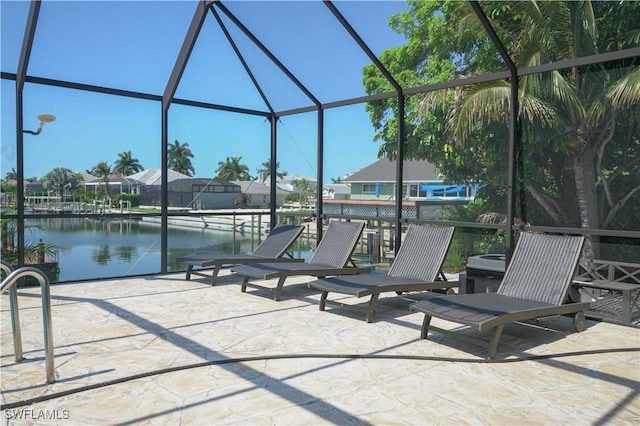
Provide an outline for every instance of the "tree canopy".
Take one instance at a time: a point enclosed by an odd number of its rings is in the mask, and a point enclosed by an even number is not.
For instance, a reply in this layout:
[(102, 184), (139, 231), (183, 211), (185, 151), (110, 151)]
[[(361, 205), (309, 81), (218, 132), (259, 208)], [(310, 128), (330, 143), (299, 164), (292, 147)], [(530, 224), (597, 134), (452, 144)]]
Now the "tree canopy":
[(138, 159), (133, 157), (130, 150), (118, 154), (118, 158), (114, 164), (113, 171), (114, 173), (123, 175), (128, 176), (139, 172), (144, 170), (144, 167), (140, 163)]
[(8, 172), (6, 172), (4, 180), (17, 180), (18, 176), (15, 168), (13, 168)]
[[(640, 201), (640, 69), (637, 58), (520, 76), (518, 83), (519, 154), (518, 165), (519, 215), (533, 224), (608, 229), (631, 229), (623, 211), (638, 213)], [(426, 159), (437, 166), (451, 182), (481, 182), (487, 190), (483, 196), (494, 200), (493, 207), (503, 206), (507, 175), (510, 81), (498, 80), (407, 97), (405, 109), (406, 142), (404, 159)], [(527, 67), (640, 45), (640, 3), (596, 1), (524, 1), (520, 2), (480, 2), (517, 67)], [(490, 73), (507, 69), (468, 2), (449, 1), (439, 2), (411, 0), (407, 11), (391, 18), (390, 27), (407, 37), (407, 45), (384, 50), (380, 60), (404, 87), (413, 87)], [(397, 98), (367, 103), (367, 109), (377, 132), (374, 139), (381, 142), (378, 156), (397, 157)], [(363, 70), (365, 87), (369, 95), (394, 90), (374, 65)]]
[(187, 143), (182, 143), (176, 140), (174, 142), (169, 144), (167, 153), (168, 159), (168, 168), (188, 176), (194, 176), (195, 170), (191, 162), (191, 160), (194, 156)]
[(79, 184), (76, 174), (67, 168), (55, 168), (42, 177), (43, 187), (54, 192), (62, 198), (65, 194), (65, 190), (71, 193)]
[(228, 181), (239, 180), (244, 181), (253, 180), (252, 176), (249, 173), (249, 167), (241, 163), (242, 156), (238, 157), (226, 157), (226, 160), (218, 162), (218, 167), (215, 171), (217, 179)]
[(315, 193), (316, 185), (314, 184), (306, 178), (297, 179), (292, 181), (296, 189), (300, 196), (300, 201), (306, 205), (308, 198), (312, 196)]
[[(258, 177), (261, 183), (265, 183), (267, 179), (271, 176), (271, 160), (269, 159), (262, 163), (259, 168), (257, 168)], [(276, 176), (281, 179), (287, 175), (287, 171), (279, 171), (280, 167), (280, 162), (276, 162)]]

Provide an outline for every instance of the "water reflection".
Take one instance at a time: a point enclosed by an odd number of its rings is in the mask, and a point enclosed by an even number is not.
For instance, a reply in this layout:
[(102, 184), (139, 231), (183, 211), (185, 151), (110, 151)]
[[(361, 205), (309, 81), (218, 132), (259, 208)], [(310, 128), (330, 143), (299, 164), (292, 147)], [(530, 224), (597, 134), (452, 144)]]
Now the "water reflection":
[[(28, 219), (26, 224), (36, 226), (26, 236), (27, 242), (41, 239), (45, 242), (54, 245), (58, 251), (59, 275), (53, 278), (51, 282), (60, 282), (156, 273), (160, 272), (161, 258), (161, 240), (160, 224), (135, 220), (103, 218), (48, 218), (46, 219)], [(251, 253), (265, 236), (257, 232), (236, 232), (205, 228), (195, 228), (170, 225), (168, 231), (168, 271), (180, 271), (186, 269), (185, 265), (174, 260), (178, 257), (195, 252), (240, 253)], [(300, 237), (292, 249), (296, 256), (306, 258), (313, 242)]]

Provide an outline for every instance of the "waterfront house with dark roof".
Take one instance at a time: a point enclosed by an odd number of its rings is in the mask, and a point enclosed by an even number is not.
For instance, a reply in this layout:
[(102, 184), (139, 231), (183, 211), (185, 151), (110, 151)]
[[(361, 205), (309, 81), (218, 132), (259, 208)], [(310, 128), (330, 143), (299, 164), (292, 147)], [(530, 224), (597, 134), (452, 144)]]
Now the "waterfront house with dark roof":
[[(173, 170), (168, 169), (168, 207), (196, 209), (234, 208), (234, 202), (241, 194), (240, 186), (230, 182), (207, 178), (193, 178)], [(161, 190), (162, 174), (160, 169), (148, 169), (129, 176), (109, 176), (109, 183), (110, 194), (112, 198), (121, 193), (140, 193), (140, 205), (161, 206)], [(93, 187), (94, 190), (102, 184), (101, 178), (97, 178), (92, 181), (85, 183), (85, 187)]]
[[(440, 173), (434, 165), (424, 160), (405, 160), (403, 166), (403, 183), (402, 196), (403, 200), (458, 200), (462, 199), (471, 200), (475, 195), (476, 187), (472, 185), (458, 184), (445, 184), (444, 176)], [(396, 191), (396, 161), (383, 158), (345, 178), (344, 182), (351, 186), (350, 200), (372, 200), (387, 201), (395, 199)]]
[[(271, 186), (255, 181), (232, 181), (232, 183), (240, 186), (241, 192), (247, 196), (247, 202), (246, 206), (251, 207), (262, 207), (270, 205), (271, 193)], [(286, 196), (292, 193), (276, 186), (276, 207), (284, 206)]]
[(207, 178), (188, 178), (174, 180), (168, 183), (168, 201), (170, 207), (181, 207), (199, 210), (204, 209), (233, 208), (235, 201), (241, 194), (241, 190), (240, 186), (231, 182)]

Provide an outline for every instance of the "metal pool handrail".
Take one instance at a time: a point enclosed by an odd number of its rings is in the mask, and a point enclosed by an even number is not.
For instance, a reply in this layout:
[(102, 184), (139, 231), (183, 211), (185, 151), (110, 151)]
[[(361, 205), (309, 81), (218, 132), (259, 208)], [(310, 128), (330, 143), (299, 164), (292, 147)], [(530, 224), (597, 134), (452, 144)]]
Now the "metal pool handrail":
[(11, 266), (7, 262), (1, 261), (0, 268), (4, 271), (9, 274), (0, 285), (0, 294), (4, 292), (8, 289), (10, 293), (10, 305), (12, 325), (15, 359), (17, 363), (23, 359), (17, 292), (15, 285), (18, 279), (28, 276), (35, 277), (39, 281), (41, 288), (42, 309), (43, 315), (45, 355), (46, 373), (46, 379), (47, 383), (53, 383), (55, 380), (55, 373), (53, 351), (51, 316), (51, 308), (49, 282), (48, 277), (39, 269), (32, 267), (23, 267), (13, 271)]
[[(22, 343), (20, 338), (21, 334), (17, 298), (17, 289), (13, 286), (9, 290), (10, 296), (10, 304), (12, 328), (12, 333), (14, 346), (14, 350), (16, 362), (22, 361), (23, 357)], [(0, 262), (0, 268), (4, 273), (7, 278), (14, 270), (13, 266), (2, 259)]]

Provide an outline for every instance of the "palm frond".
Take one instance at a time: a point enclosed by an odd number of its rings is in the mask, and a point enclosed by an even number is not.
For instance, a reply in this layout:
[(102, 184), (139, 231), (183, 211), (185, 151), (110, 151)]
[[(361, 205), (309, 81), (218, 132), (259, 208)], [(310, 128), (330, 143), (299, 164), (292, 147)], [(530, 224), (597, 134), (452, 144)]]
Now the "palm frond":
[(584, 117), (585, 109), (582, 100), (573, 84), (563, 77), (563, 75), (558, 71), (552, 71), (548, 80), (549, 84), (545, 92), (551, 95), (551, 98), (557, 100), (564, 105), (568, 114), (572, 115), (574, 120), (578, 120)]
[(640, 102), (640, 68), (636, 67), (626, 74), (611, 84), (609, 88), (605, 92), (601, 92), (599, 97), (593, 99), (589, 109), (585, 116), (585, 123), (588, 128), (593, 129), (599, 128), (606, 117), (610, 114), (611, 110), (621, 110), (636, 105)]
[(490, 82), (471, 85), (463, 88), (460, 94), (455, 101), (449, 117), (448, 128), (458, 140), (464, 143), (465, 138), (478, 129), (478, 126), (488, 122), (502, 120), (506, 118), (509, 110), (510, 100), (510, 83), (506, 81), (501, 80)]
[(531, 97), (540, 99), (544, 99), (547, 103), (555, 105), (554, 109), (563, 110), (566, 117), (574, 121), (581, 120), (585, 113), (585, 108), (582, 101), (575, 87), (559, 72), (554, 71), (552, 72), (544, 73), (526, 76), (521, 78), (520, 83), (521, 91), (520, 96), (524, 99)]
[[(595, 42), (598, 38), (597, 23), (592, 2), (590, 1), (576, 2), (577, 9), (576, 12), (576, 23), (575, 34), (583, 34), (583, 39), (589, 39), (589, 43), (590, 47), (594, 47), (593, 53), (595, 53)], [(577, 57), (581, 52), (576, 52)]]
[(538, 45), (541, 52), (541, 57), (546, 63), (558, 59), (557, 55), (569, 57), (572, 53), (573, 47), (573, 38), (567, 33), (566, 28), (571, 28), (571, 12), (565, 2), (533, 1), (523, 2), (523, 21), (522, 26), (528, 28), (528, 33), (523, 35), (527, 38), (521, 40), (526, 43), (534, 42)]
[(607, 92), (607, 96), (611, 101), (612, 105), (616, 108), (624, 108), (637, 103), (640, 101), (640, 67), (635, 67), (627, 74), (613, 83)]
[(554, 128), (558, 125), (560, 118), (558, 111), (550, 104), (539, 98), (531, 96), (525, 96), (520, 101), (520, 115), (525, 123), (522, 125), (537, 123), (534, 127), (539, 126), (543, 128)]
[(441, 111), (446, 112), (448, 108), (448, 103), (446, 102), (454, 91), (453, 89), (446, 91), (439, 91), (427, 92), (419, 103), (417, 109), (419, 119), (423, 119), (429, 115), (434, 113), (440, 109)]
[(629, 31), (624, 39), (624, 41), (625, 45), (632, 46), (636, 46), (640, 44), (640, 28), (638, 29)]

